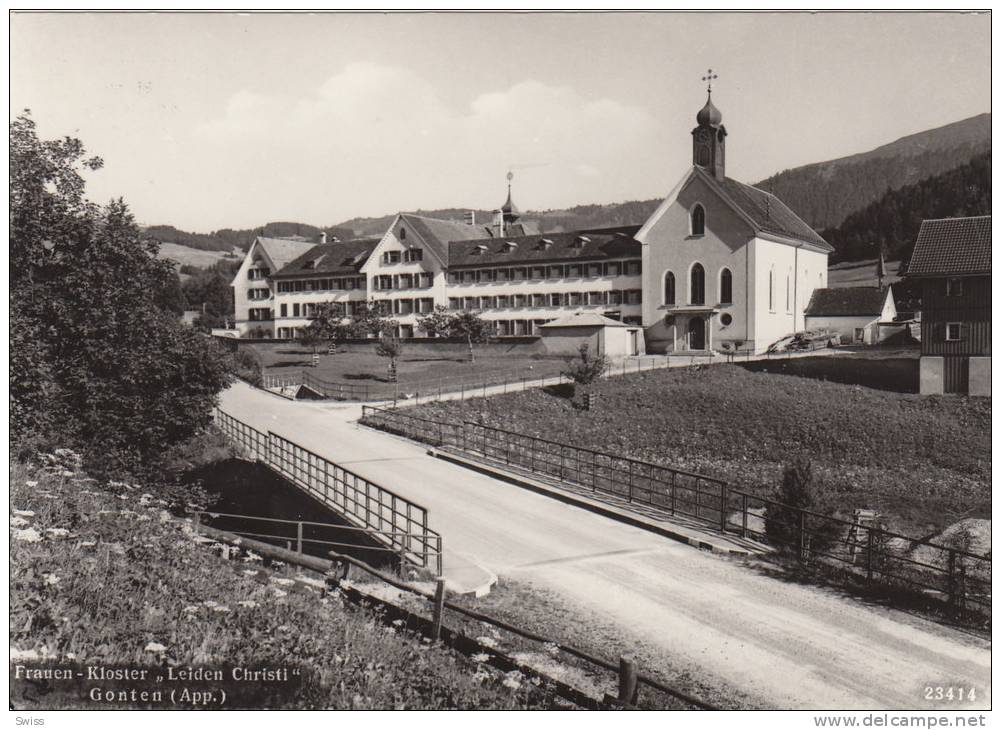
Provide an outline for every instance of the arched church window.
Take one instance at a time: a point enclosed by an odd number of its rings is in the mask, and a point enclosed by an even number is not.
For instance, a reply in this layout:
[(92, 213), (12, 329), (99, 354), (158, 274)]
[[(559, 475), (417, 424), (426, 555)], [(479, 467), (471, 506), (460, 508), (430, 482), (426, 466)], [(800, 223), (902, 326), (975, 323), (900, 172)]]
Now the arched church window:
[(675, 277), (672, 271), (665, 272), (664, 283), (664, 305), (674, 305), (676, 302), (676, 294)]
[(720, 275), (720, 304), (732, 304), (732, 274), (730, 270), (724, 267)]
[(697, 236), (704, 235), (705, 229), (705, 210), (701, 204), (696, 204), (691, 212), (691, 234)]
[(691, 269), (690, 282), (690, 304), (697, 305), (701, 305), (705, 303), (705, 272), (703, 266), (696, 262)]

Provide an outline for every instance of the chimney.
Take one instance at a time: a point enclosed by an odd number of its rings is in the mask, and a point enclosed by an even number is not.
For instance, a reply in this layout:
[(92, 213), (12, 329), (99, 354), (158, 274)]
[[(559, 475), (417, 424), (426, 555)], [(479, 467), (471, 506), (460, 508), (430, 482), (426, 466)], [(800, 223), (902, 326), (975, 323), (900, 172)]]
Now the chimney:
[(318, 238), (320, 244), (324, 244), (327, 243), (327, 234), (325, 231), (321, 231)]
[(470, 210), (466, 215), (469, 224), (475, 227), (476, 223), (476, 214), (475, 210)]

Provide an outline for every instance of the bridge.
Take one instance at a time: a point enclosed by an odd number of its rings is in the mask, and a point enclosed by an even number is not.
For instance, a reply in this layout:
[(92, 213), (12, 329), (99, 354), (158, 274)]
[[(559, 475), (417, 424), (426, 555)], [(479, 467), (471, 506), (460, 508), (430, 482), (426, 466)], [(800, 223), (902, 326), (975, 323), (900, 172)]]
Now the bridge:
[(223, 394), (220, 409), (263, 433), (274, 433), (428, 510), (430, 527), (442, 535), (444, 575), (456, 585), (472, 586), (494, 575), (539, 591), (579, 619), (581, 626), (614, 634), (618, 643), (644, 647), (652, 660), (744, 692), (764, 707), (809, 709), (820, 707), (913, 708), (956, 707), (923, 700), (928, 683), (977, 687), (977, 700), (963, 708), (990, 707), (990, 640), (896, 611), (862, 603), (827, 589), (779, 580), (731, 561), (592, 511), (585, 510), (428, 454), (426, 446), (357, 425), (361, 405), (317, 402), (292, 402), (238, 382)]

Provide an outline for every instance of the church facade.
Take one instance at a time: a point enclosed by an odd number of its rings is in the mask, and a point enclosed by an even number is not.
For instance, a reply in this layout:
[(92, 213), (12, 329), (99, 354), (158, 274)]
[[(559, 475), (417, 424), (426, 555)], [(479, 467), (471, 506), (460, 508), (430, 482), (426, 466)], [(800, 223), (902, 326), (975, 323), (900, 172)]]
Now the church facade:
[(827, 286), (827, 258), (833, 248), (774, 195), (725, 176), (726, 129), (710, 97), (697, 116), (697, 126), (692, 133), (693, 164), (635, 236), (642, 248), (643, 287), (643, 316), (648, 352), (762, 351), (782, 337), (805, 329), (804, 312), (814, 290)]
[[(544, 324), (578, 313), (598, 315), (644, 328), (647, 353), (703, 353), (740, 350), (760, 352), (779, 339), (805, 328), (804, 311), (815, 289), (826, 287), (829, 245), (774, 195), (726, 177), (725, 150), (727, 133), (710, 95), (692, 133), (693, 164), (643, 225), (543, 234), (520, 216), (509, 195), (492, 224), (479, 226), (400, 213), (380, 239), (315, 244), (269, 275), (268, 320), (277, 338), (291, 338), (310, 322), (319, 302), (341, 301), (350, 313), (353, 302), (370, 300), (396, 321), (399, 337), (420, 337), (419, 317), (439, 305), (476, 312), (493, 324), (497, 336), (536, 336)], [(263, 302), (262, 280), (243, 281), (245, 274), (256, 269), (247, 265), (232, 282), (239, 301), (247, 296), (239, 290), (252, 289), (254, 303)], [(260, 256), (262, 247), (255, 244), (247, 254)]]

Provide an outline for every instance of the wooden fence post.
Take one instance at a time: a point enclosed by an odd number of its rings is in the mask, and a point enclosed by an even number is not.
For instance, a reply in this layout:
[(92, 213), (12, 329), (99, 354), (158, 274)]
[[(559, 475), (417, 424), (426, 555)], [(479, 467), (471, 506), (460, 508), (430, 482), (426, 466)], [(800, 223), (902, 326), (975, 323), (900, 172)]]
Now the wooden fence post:
[(630, 654), (620, 656), (619, 670), (618, 701), (624, 705), (635, 705), (638, 693), (638, 686), (637, 675), (634, 657)]
[(807, 516), (806, 511), (800, 511), (798, 556), (801, 561), (806, 560), (806, 543), (807, 535), (806, 530)]
[(445, 579), (439, 576), (436, 580), (436, 585), (433, 612), (432, 641), (436, 642), (440, 639), (440, 635), (444, 608), (445, 588)]
[(727, 486), (724, 484), (720, 486), (721, 491), (720, 498), (721, 502), (720, 509), (720, 527), (721, 533), (726, 534), (727, 513), (728, 493)]
[(873, 577), (874, 559), (874, 547), (873, 528), (868, 526), (867, 531), (867, 544), (866, 567), (866, 581), (867, 585), (871, 585)]

